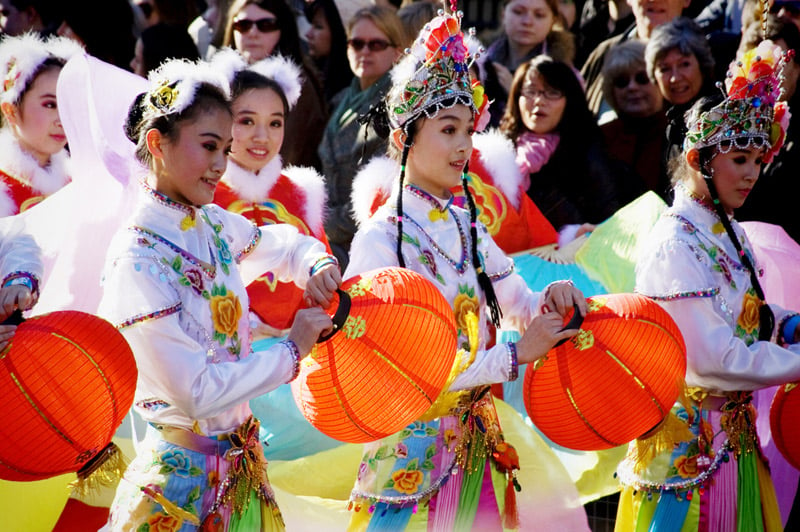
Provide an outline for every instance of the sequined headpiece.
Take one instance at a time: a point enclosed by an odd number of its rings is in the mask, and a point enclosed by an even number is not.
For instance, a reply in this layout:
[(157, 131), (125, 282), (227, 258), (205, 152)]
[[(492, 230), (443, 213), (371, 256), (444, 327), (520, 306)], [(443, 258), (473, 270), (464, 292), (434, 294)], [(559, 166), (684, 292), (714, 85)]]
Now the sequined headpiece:
[(230, 86), (224, 74), (214, 69), (210, 63), (203, 61), (195, 62), (183, 59), (173, 59), (165, 62), (147, 76), (151, 87), (146, 95), (144, 103), (144, 114), (150, 116), (165, 116), (182, 112), (193, 102), (197, 90), (200, 85), (206, 83), (219, 89), (226, 98), (230, 98)]
[(479, 81), (471, 79), (470, 68), (483, 49), (471, 33), (466, 38), (461, 29), (461, 19), (464, 13), (446, 14), (441, 9), (435, 18), (425, 25), (411, 47), (405, 50), (405, 55), (391, 71), (392, 87), (385, 100), (390, 124), (394, 129), (404, 129), (421, 116), (432, 117), (442, 109), (457, 104), (468, 105), (475, 114), (476, 130), (481, 130), (488, 118), (488, 113), (483, 113), (489, 104)]
[(72, 56), (83, 51), (82, 47), (70, 38), (55, 36), (45, 39), (34, 33), (27, 33), (19, 36), (5, 36), (0, 43), (0, 75), (3, 81), (3, 90), (0, 102), (5, 103), (18, 103), (23, 94), (27, 89), (34, 75), (47, 60), (54, 59), (62, 64), (66, 63)]
[(793, 52), (785, 52), (772, 41), (764, 40), (757, 47), (746, 52), (741, 59), (731, 63), (725, 82), (725, 100), (711, 109), (687, 119), (687, 132), (684, 143), (684, 151), (712, 146), (722, 153), (726, 153), (734, 146), (740, 148), (767, 146), (764, 162), (770, 162), (783, 145), (790, 115), (786, 102), (777, 101), (781, 93), (782, 70), (786, 62), (791, 59)]

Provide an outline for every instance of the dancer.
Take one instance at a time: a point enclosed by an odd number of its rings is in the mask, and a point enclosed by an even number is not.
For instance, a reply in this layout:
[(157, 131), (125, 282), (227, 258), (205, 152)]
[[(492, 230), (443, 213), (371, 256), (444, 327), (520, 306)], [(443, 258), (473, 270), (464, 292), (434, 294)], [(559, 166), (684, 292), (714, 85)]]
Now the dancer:
[(687, 395), (674, 406), (667, 422), (647, 438), (634, 441), (617, 471), (623, 486), (615, 530), (783, 530), (772, 481), (756, 432), (756, 411), (751, 401), (755, 390), (800, 380), (799, 314), (766, 304), (759, 279), (761, 272), (744, 231), (733, 218), (734, 211), (741, 206), (760, 175), (761, 168), (781, 150), (789, 111), (778, 99), (784, 56), (772, 41), (765, 41), (729, 67), (726, 96), (704, 97), (686, 113), (687, 134), (683, 151), (674, 168), (675, 200), (654, 228), (636, 268), (636, 291), (657, 300), (679, 325), (687, 347)]
[(264, 271), (274, 271), (280, 280), (295, 280), (314, 304), (328, 306), (340, 280), (337, 266), (317, 239), (301, 235), (289, 223), (259, 228), (247, 219), (210, 204), (226, 165), (232, 126), (227, 80), (206, 64), (172, 60), (150, 75), (150, 90), (138, 96), (131, 107), (125, 133), (137, 145), (136, 156), (147, 168), (136, 207), (125, 229), (115, 236), (109, 253), (99, 314), (117, 326), (131, 345), (139, 371), (134, 408), (149, 425), (146, 437), (117, 490), (107, 527), (115, 531), (199, 526), (207, 530), (283, 530), (283, 523), (266, 476), (266, 463), (258, 436), (259, 423), (251, 413), (247, 401), (295, 378), (301, 357), (308, 353), (319, 335), (331, 327), (330, 319), (320, 307), (299, 310), (286, 340), (265, 351), (251, 351), (245, 285)]
[[(442, 14), (425, 26), (412, 49), (392, 71), (392, 86), (385, 101), (395, 147), (402, 150), (399, 181), (392, 196), (356, 233), (345, 278), (376, 268), (397, 265), (415, 270), (435, 284), (452, 304), (459, 332), (459, 355), (446, 390), (424, 416), (397, 434), (366, 445), (350, 505), (353, 511), (350, 530), (399, 530), (410, 528), (437, 530), (498, 530), (518, 527), (514, 471), (518, 468), (516, 452), (502, 434), (489, 384), (517, 378), (518, 365), (540, 359), (560, 340), (575, 335), (577, 329), (564, 330), (564, 315), (575, 305), (582, 315), (587, 311), (584, 296), (569, 282), (551, 283), (540, 297), (533, 294), (480, 222), (466, 183), (466, 165), (470, 157), (474, 124), (480, 122), (469, 72), (471, 60), (460, 29), (460, 16)], [(502, 316), (504, 325), (525, 331), (518, 342), (487, 347), (488, 320), (498, 326)], [(455, 207), (450, 189), (462, 182), (470, 210)]]
[(69, 182), (67, 138), (59, 118), (56, 94), (56, 85), (61, 69), (71, 56), (81, 51), (80, 46), (70, 39), (58, 37), (44, 39), (36, 34), (28, 33), (16, 37), (6, 36), (0, 43), (0, 79), (4, 80), (0, 106), (2, 125), (0, 132), (0, 216), (10, 216), (28, 209)]
[[(214, 56), (212, 63), (222, 71), (230, 72), (234, 121), (232, 133), (233, 139), (228, 165), (214, 196), (215, 203), (233, 212), (241, 214), (259, 225), (286, 223), (293, 225), (302, 234), (314, 236), (329, 248), (323, 225), (326, 196), (323, 179), (313, 168), (292, 166), (284, 168), (279, 153), (283, 144), (286, 119), (301, 94), (300, 68), (289, 59), (278, 55), (268, 57), (249, 67), (236, 50), (224, 49)], [(292, 284), (278, 280), (274, 272), (264, 272), (261, 276), (247, 287), (251, 312), (251, 325), (256, 338), (283, 336), (291, 325), (297, 310), (306, 306), (302, 290)]]

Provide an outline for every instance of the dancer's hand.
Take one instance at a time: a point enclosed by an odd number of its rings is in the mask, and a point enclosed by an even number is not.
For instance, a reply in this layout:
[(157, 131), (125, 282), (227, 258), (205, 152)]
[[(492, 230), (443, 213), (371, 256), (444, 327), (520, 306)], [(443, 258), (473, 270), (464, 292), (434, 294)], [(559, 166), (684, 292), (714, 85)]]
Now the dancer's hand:
[(333, 326), (330, 316), (320, 307), (311, 307), (313, 308), (300, 309), (297, 313), (287, 338), (295, 343), (301, 356), (304, 356), (310, 352), (320, 335), (329, 333), (332, 330)]
[(7, 318), (17, 309), (23, 310), (27, 310), (33, 306), (36, 301), (32, 291), (26, 285), (16, 284), (0, 288), (0, 323)]
[(559, 313), (552, 311), (535, 317), (516, 344), (518, 364), (532, 363), (546, 355), (559, 341), (569, 338), (578, 333), (579, 329), (570, 329), (562, 331), (564, 324), (564, 319)]
[(334, 294), (342, 282), (340, 270), (337, 264), (331, 264), (316, 272), (308, 281), (304, 294), (304, 300), (309, 307), (314, 306), (320, 306), (325, 309), (332, 303)]
[(575, 287), (571, 281), (557, 281), (547, 286), (545, 294), (545, 299), (542, 310), (543, 314), (551, 311), (559, 313), (561, 317), (566, 317), (569, 312), (576, 304), (582, 316), (586, 316), (588, 310), (588, 306), (585, 297), (581, 291)]

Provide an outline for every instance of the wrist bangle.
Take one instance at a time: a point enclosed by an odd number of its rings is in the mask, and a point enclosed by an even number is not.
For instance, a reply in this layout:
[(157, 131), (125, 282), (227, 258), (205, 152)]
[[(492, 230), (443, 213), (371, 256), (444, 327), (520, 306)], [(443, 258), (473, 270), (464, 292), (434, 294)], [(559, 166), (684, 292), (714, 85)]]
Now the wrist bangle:
[(796, 332), (796, 330), (800, 324), (800, 315), (795, 315), (785, 321), (782, 330), (782, 337), (785, 344), (793, 344)]
[(328, 265), (333, 264), (338, 266), (338, 260), (332, 255), (326, 255), (317, 260), (312, 266), (309, 271), (309, 277), (312, 277), (322, 269)]
[(517, 380), (519, 373), (519, 369), (516, 345), (514, 342), (507, 342), (506, 345), (509, 361), (509, 376), (508, 381), (513, 381)]
[(27, 287), (32, 293), (36, 293), (38, 290), (38, 282), (32, 274), (25, 272), (14, 272), (5, 277), (2, 284), (2, 287), (7, 287), (17, 285), (22, 285)]
[(300, 366), (301, 356), (298, 348), (294, 341), (288, 339), (281, 342), (279, 342), (288, 349), (293, 360), (293, 372), (289, 382), (293, 381), (299, 374), (300, 370)]

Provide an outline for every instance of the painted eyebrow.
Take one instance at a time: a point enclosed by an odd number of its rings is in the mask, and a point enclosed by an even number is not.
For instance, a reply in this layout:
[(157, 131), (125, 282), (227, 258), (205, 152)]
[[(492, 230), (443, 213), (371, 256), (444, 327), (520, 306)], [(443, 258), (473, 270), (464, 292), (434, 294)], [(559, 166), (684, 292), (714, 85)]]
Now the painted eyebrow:
[[(257, 112), (253, 110), (248, 109), (244, 109), (239, 111), (235, 114), (240, 115), (253, 115), (257, 114)], [(284, 117), (284, 115), (283, 111), (277, 111), (275, 112), (270, 114), (269, 116), (277, 116)]]

